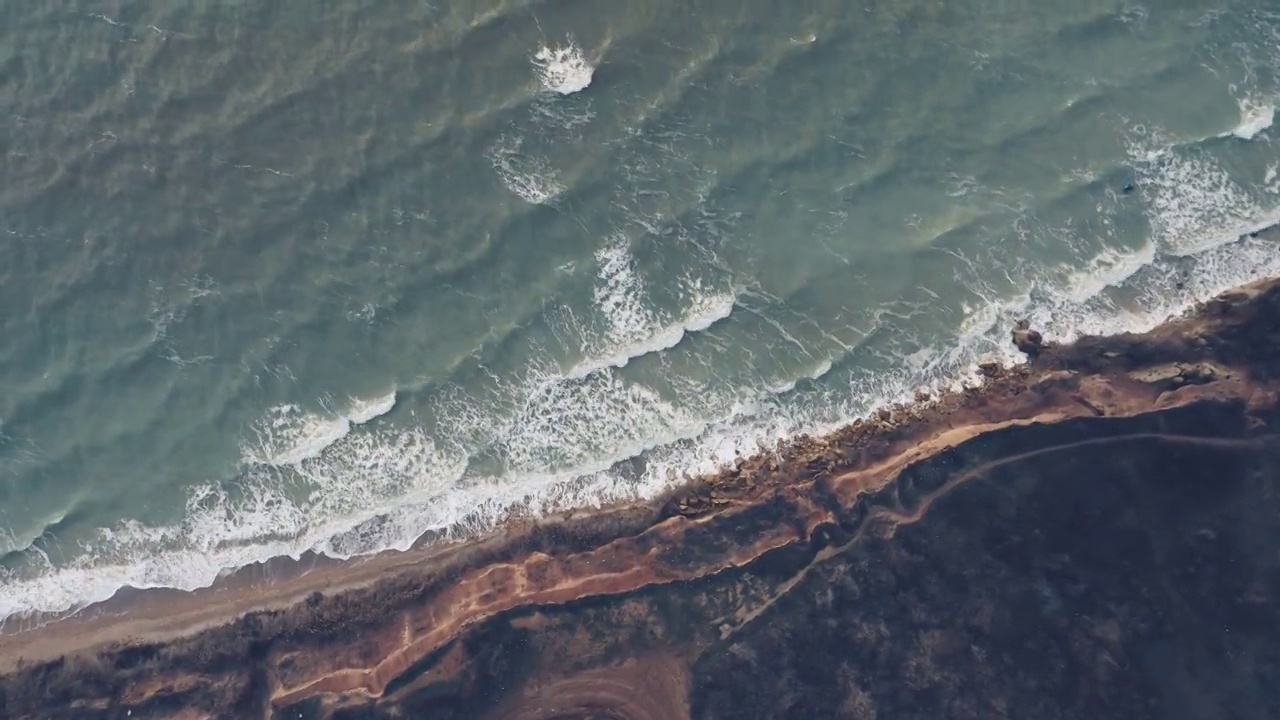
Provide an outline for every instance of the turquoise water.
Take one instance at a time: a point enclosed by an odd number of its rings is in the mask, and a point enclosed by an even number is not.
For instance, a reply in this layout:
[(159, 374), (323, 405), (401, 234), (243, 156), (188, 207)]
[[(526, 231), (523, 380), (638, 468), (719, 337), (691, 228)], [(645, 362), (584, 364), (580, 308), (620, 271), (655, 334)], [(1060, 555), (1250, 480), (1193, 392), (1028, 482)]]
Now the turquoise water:
[(975, 362), (1007, 353), (1007, 327), (1025, 315), (1054, 337), (1145, 328), (1220, 289), (1280, 271), (1280, 247), (1248, 232), (1280, 222), (1280, 151), (1271, 122), (1280, 93), (1280, 11), (1264, 0), (1148, 2), (990, 0), (784, 3), (759, 0), (621, 3), (357, 0), (345, 2), (36, 2), (9, 4), (0, 31), (0, 615), (77, 607), (126, 585), (194, 588), (249, 562), (316, 549), (339, 557), (407, 546), (426, 531), (481, 532), (508, 514), (656, 494), (679, 478), (798, 432), (827, 429), (927, 387), (973, 382)]

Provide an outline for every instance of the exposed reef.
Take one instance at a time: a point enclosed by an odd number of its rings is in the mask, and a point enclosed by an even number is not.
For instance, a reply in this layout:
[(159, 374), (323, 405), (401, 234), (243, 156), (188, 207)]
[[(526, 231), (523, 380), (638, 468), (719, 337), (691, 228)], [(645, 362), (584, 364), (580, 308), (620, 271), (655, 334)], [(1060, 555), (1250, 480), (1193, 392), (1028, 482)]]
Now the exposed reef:
[(1054, 345), (1021, 323), (1011, 334), (1030, 362), (1013, 369), (982, 365), (983, 387), (890, 409), (824, 438), (801, 438), (689, 483), (656, 503), (583, 512), (514, 527), (500, 537), (443, 550), (422, 549), (199, 594), (140, 597), (126, 606), (0, 636), (0, 716), (8, 718), (423, 718), (672, 720), (682, 718), (1276, 718), (1280, 710), (1280, 281), (1234, 290), (1150, 332)]

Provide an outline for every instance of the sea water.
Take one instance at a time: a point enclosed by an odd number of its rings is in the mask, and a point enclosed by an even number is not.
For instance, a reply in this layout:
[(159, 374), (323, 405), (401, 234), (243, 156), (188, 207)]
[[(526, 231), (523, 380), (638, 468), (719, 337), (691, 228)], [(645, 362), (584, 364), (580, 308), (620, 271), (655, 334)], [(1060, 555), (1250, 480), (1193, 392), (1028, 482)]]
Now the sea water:
[(879, 1), (659, 0), (631, 3), (361, 0), (348, 2), (166, 3), (154, 0), (32, 1), (8, 8), (0, 37), (0, 617), (81, 607), (127, 586), (196, 588), (250, 562), (314, 550), (341, 557), (407, 547), (428, 530), (463, 538), (520, 513), (654, 496), (678, 480), (801, 432), (822, 432), (927, 388), (978, 382), (973, 366), (987, 357), (1015, 363), (1007, 328), (1024, 316), (1055, 339), (1147, 328), (1228, 286), (1280, 272), (1280, 245), (1265, 229), (1280, 221), (1280, 149), (1272, 123), (1280, 92), (1280, 10), (1262, 0)]

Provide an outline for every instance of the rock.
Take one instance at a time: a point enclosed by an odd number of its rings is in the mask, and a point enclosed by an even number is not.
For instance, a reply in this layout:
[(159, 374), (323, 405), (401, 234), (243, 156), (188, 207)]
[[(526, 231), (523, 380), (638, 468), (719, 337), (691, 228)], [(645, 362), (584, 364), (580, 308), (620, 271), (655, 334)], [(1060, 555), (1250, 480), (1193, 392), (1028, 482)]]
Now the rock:
[(1046, 391), (1054, 387), (1065, 388), (1070, 388), (1078, 386), (1079, 380), (1077, 373), (1067, 370), (1059, 370), (1046, 373), (1035, 378), (1032, 383), (1031, 387), (1038, 391)]
[(1181, 371), (1180, 377), (1186, 382), (1192, 384), (1206, 384), (1212, 382), (1218, 378), (1219, 372), (1214, 366), (1206, 363), (1200, 363), (1191, 365), (1183, 365)]
[(1182, 368), (1176, 364), (1166, 365), (1153, 367), (1129, 373), (1130, 377), (1137, 381), (1149, 384), (1167, 384), (1182, 375)]
[(1012, 341), (1018, 350), (1032, 357), (1037, 356), (1043, 348), (1043, 339), (1041, 333), (1031, 328), (1029, 320), (1024, 319), (1017, 322), (1012, 332)]
[(1218, 369), (1207, 363), (1188, 364), (1184, 363), (1173, 363), (1132, 372), (1128, 375), (1135, 380), (1145, 383), (1162, 386), (1166, 388), (1176, 388), (1187, 384), (1196, 385), (1206, 384), (1215, 381), (1219, 376)]
[(999, 364), (995, 362), (983, 362), (978, 365), (980, 374), (989, 378), (994, 378), (999, 374), (1000, 368)]

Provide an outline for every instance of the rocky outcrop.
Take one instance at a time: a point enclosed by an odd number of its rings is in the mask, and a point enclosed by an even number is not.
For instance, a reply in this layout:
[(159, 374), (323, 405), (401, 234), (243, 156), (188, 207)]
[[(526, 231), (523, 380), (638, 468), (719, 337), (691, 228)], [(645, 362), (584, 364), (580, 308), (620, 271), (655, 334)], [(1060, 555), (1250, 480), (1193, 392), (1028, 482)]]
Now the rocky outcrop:
[[(983, 367), (984, 387), (896, 408), (822, 438), (801, 438), (690, 482), (659, 502), (526, 523), (502, 537), (441, 552), (381, 560), (375, 580), (345, 587), (310, 587), (296, 599), (267, 608), (186, 630), (174, 627), (178, 600), (157, 601), (113, 616), (65, 620), (35, 631), (0, 637), (7, 672), (0, 682), (0, 716), (15, 718), (560, 718), (1051, 718), (1280, 717), (1280, 362), (1280, 284), (1244, 287), (1152, 332), (1050, 346), (1025, 326), (1019, 344), (1033, 359), (1020, 368)], [(313, 576), (338, 579), (355, 566)]]
[(1032, 357), (1037, 356), (1044, 348), (1044, 342), (1041, 333), (1031, 327), (1029, 320), (1024, 319), (1017, 322), (1011, 334), (1012, 342), (1018, 350)]

